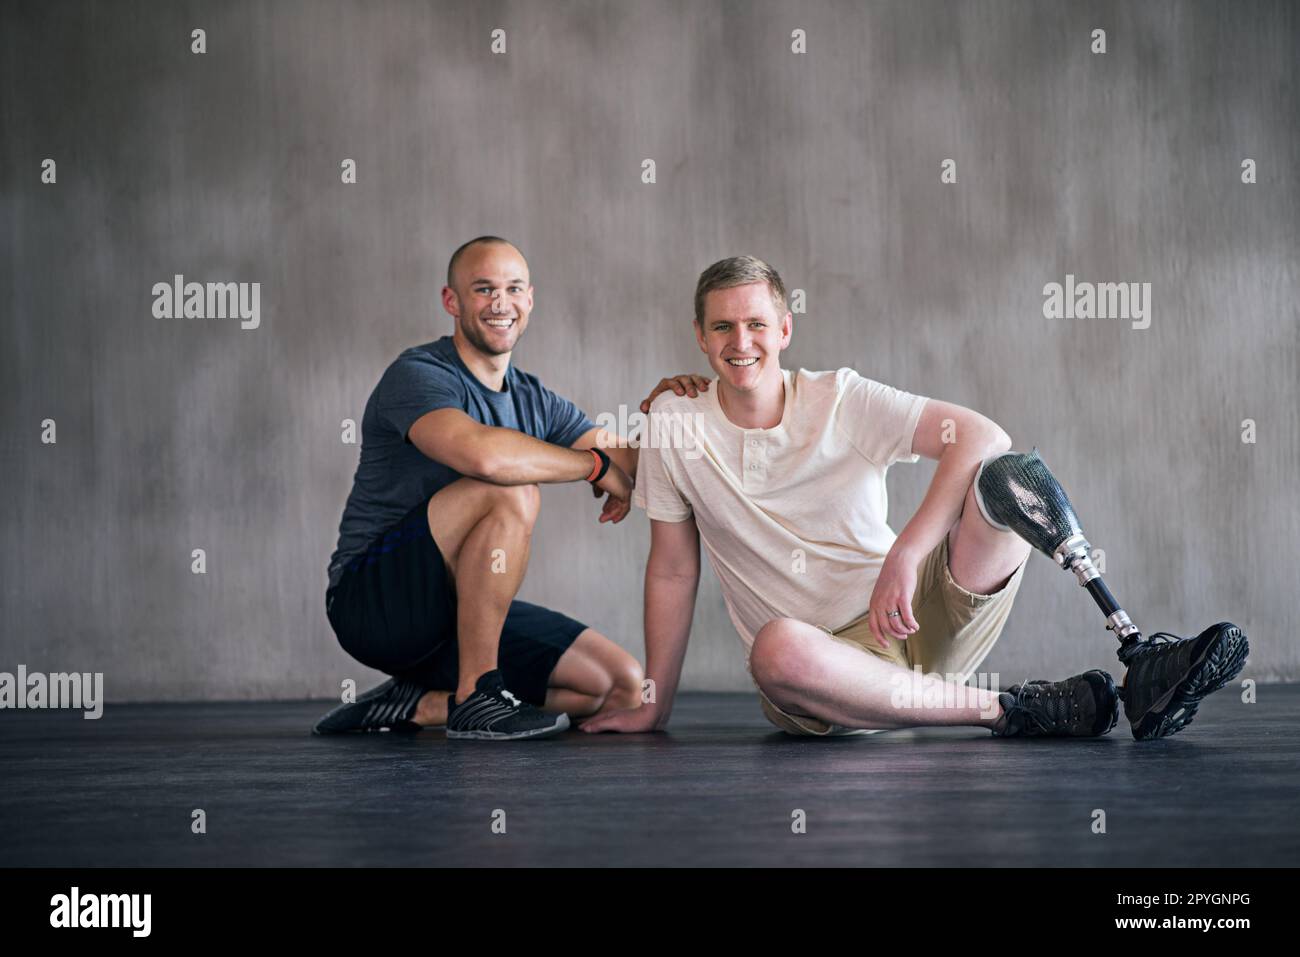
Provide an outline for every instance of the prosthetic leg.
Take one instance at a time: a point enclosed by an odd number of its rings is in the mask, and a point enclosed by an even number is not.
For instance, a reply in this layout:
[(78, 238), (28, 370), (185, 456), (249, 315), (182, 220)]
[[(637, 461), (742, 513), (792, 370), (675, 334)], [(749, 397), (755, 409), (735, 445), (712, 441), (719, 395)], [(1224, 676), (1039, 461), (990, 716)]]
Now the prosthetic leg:
[[(1123, 642), (1140, 640), (1140, 632), (1104, 583), (1090, 556), (1091, 545), (1083, 534), (1075, 512), (1066, 494), (1034, 448), (1029, 454), (1010, 452), (984, 460), (976, 478), (976, 498), (983, 517), (995, 528), (1012, 531), (1035, 548), (1075, 575), (1080, 585), (1086, 588), (1106, 616), (1107, 627)], [(1124, 660), (1123, 645), (1119, 656)]]
[(1229, 621), (1215, 624), (1193, 639), (1159, 632), (1146, 639), (1104, 583), (1091, 558), (1091, 548), (1066, 493), (1034, 448), (1030, 453), (1005, 452), (982, 462), (975, 481), (976, 500), (984, 519), (997, 529), (1012, 531), (1075, 576), (1106, 616), (1106, 626), (1120, 642), (1118, 657), (1129, 669), (1120, 691), (1135, 738), (1146, 739), (1173, 734), (1191, 722), (1201, 698), (1224, 685), (1240, 672), (1249, 649), (1245, 634)]

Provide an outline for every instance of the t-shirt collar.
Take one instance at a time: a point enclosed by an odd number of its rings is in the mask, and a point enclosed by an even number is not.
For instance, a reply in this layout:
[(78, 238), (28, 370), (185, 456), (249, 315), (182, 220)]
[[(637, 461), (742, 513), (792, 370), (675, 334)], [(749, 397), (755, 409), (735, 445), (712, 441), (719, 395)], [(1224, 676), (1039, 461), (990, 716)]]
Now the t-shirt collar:
[(793, 402), (793, 374), (789, 369), (781, 368), (785, 389), (784, 402), (780, 424), (769, 429), (748, 429), (738, 426), (728, 418), (721, 405), (719, 396), (721, 387), (717, 380), (707, 394), (711, 397), (711, 410), (718, 422), (727, 428), (743, 433), (758, 432), (766, 434), (784, 433), (790, 421)]
[(499, 391), (495, 391), (482, 382), (464, 362), (455, 346), (452, 336), (444, 336), (440, 341), (445, 343), (446, 350), (467, 379), (475, 385), (482, 392), (490, 397), (499, 398), (509, 396), (511, 389), (511, 381), (514, 368), (512, 363), (508, 364), (503, 381), (503, 388)]

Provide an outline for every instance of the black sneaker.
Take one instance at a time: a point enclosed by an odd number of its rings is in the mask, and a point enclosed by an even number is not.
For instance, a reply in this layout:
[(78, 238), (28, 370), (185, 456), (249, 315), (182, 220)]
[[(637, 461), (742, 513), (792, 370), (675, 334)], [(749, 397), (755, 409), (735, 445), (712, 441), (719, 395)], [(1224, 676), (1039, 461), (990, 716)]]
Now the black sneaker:
[(1125, 711), (1135, 739), (1146, 740), (1175, 734), (1191, 722), (1203, 697), (1221, 688), (1240, 673), (1249, 651), (1247, 638), (1238, 627), (1229, 622), (1221, 622), (1206, 629), (1196, 638), (1185, 638), (1162, 632), (1153, 634), (1145, 640), (1134, 638), (1123, 643), (1117, 655), (1128, 667), (1121, 690)]
[(1000, 729), (993, 729), (994, 736), (1076, 736), (1095, 737), (1108, 733), (1117, 723), (1120, 706), (1119, 697), (1111, 676), (1102, 670), (1093, 670), (1057, 683), (1039, 680), (1012, 687), (999, 695), (999, 702), (1004, 712)]
[(416, 712), (418, 703), (426, 689), (412, 682), (393, 678), (362, 694), (355, 702), (341, 704), (322, 717), (313, 728), (313, 733), (320, 735), (362, 731), (419, 731), (422, 727), (410, 720)]
[(492, 670), (478, 678), (475, 691), (463, 703), (457, 703), (454, 697), (450, 699), (446, 734), (449, 739), (510, 740), (547, 737), (568, 730), (570, 723), (567, 714), (548, 714), (529, 704), (521, 701), (505, 689), (500, 670)]

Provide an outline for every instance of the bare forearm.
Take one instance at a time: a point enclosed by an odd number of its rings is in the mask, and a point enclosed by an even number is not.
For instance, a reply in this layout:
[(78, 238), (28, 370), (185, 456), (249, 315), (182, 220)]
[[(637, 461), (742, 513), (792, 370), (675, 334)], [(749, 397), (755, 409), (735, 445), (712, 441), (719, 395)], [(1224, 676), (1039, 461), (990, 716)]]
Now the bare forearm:
[(698, 585), (698, 569), (694, 576), (668, 576), (657, 574), (648, 566), (644, 586), (644, 622), (646, 649), (646, 677), (653, 682), (654, 701), (647, 704), (655, 709), (659, 716), (657, 726), (662, 728), (666, 724), (674, 702), (688, 643)]
[(899, 534), (895, 547), (919, 557), (929, 553), (943, 538), (960, 517), (965, 496), (980, 462), (990, 455), (1009, 449), (1010, 441), (1001, 430), (993, 429), (970, 434), (964, 440), (949, 445), (940, 456), (935, 473), (920, 507)]
[(601, 449), (610, 457), (611, 461), (634, 480), (639, 456), (639, 448), (630, 446), (626, 437), (599, 428), (584, 434), (573, 446), (584, 449), (594, 447)]
[(513, 485), (572, 482), (584, 479), (591, 473), (595, 462), (592, 454), (586, 450), (566, 448), (543, 441), (513, 429), (490, 427), (484, 433), (478, 459), (478, 474), (471, 476), (500, 485)]
[(610, 457), (612, 461), (631, 477), (635, 478), (638, 460), (639, 449), (635, 447), (621, 447), (613, 446), (602, 448)]

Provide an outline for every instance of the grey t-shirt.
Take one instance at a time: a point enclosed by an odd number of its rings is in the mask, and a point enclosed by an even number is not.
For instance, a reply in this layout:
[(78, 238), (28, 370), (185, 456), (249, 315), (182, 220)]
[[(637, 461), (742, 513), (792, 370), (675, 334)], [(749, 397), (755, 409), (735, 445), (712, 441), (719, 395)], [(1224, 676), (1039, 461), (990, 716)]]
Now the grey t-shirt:
[(337, 584), (346, 564), (413, 508), (462, 476), (451, 468), (424, 455), (407, 438), (408, 429), (424, 414), (440, 408), (457, 408), (484, 425), (512, 428), (553, 444), (567, 447), (596, 425), (570, 401), (545, 388), (536, 377), (509, 365), (501, 392), (492, 391), (472, 374), (458, 355), (451, 336), (405, 350), (386, 370), (366, 403), (362, 422), (360, 459), (340, 523), (338, 544), (328, 566), (329, 586)]

